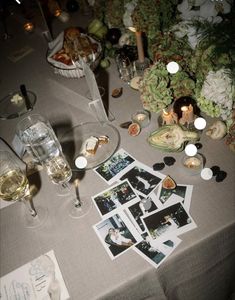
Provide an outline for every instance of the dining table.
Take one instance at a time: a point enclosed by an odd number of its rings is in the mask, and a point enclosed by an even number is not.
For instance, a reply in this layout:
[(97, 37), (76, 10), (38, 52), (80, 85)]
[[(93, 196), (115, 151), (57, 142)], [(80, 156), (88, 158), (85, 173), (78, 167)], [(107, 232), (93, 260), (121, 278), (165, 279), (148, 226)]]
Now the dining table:
[[(169, 155), (175, 158), (175, 164), (159, 172), (170, 176), (178, 184), (193, 185), (190, 209), (190, 214), (198, 227), (178, 236), (182, 241), (172, 253), (159, 267), (155, 268), (134, 251), (130, 250), (113, 260), (108, 256), (94, 230), (93, 225), (99, 222), (101, 218), (91, 199), (95, 195), (108, 188), (107, 183), (92, 169), (84, 170), (80, 180), (80, 197), (87, 197), (91, 204), (91, 208), (85, 216), (78, 219), (70, 218), (65, 207), (71, 199), (67, 195), (59, 196), (55, 188), (42, 168), (29, 176), (29, 181), (35, 188), (33, 200), (35, 207), (40, 206), (46, 208), (48, 212), (47, 220), (41, 227), (33, 229), (25, 228), (21, 216), (21, 203), (17, 201), (5, 207), (1, 203), (0, 216), (0, 276), (2, 277), (43, 254), (53, 249), (71, 300), (79, 300), (218, 300), (231, 300), (235, 298), (235, 156), (226, 144), (224, 139), (214, 140), (207, 136), (204, 129), (200, 134), (201, 153), (205, 159), (205, 166), (209, 168), (216, 165), (228, 175), (222, 182), (217, 182), (214, 177), (210, 180), (203, 180), (199, 175), (189, 175), (182, 169), (182, 159), (185, 151), (168, 153), (153, 147), (147, 141), (150, 134), (159, 127), (159, 113), (151, 113), (150, 123), (136, 136), (131, 136), (126, 128), (121, 128), (120, 124), (131, 120), (132, 116), (135, 112), (143, 109), (139, 91), (132, 88), (120, 78), (114, 59), (110, 58), (110, 68), (97, 68), (94, 73), (98, 86), (102, 86), (105, 91), (103, 98), (105, 102), (110, 125), (117, 129), (120, 139), (117, 149), (123, 148), (137, 160), (151, 168), (156, 163), (163, 162), (164, 157)], [(68, 78), (55, 73), (53, 67), (47, 60), (48, 42), (39, 27), (32, 32), (25, 32), (22, 25), (22, 19), (15, 14), (10, 16), (8, 20), (9, 31), (12, 35), (11, 39), (0, 40), (0, 100), (12, 92), (18, 91), (21, 84), (36, 95), (36, 101), (32, 111), (11, 119), (0, 119), (0, 137), (13, 148), (16, 128), (19, 121), (30, 114), (40, 114), (49, 120), (59, 140), (73, 127), (85, 122), (98, 122), (95, 116), (90, 109), (87, 97), (88, 87), (85, 78)], [(65, 24), (55, 19), (52, 36), (56, 37), (65, 27), (78, 25), (86, 30), (90, 18), (78, 11), (72, 14), (71, 20)], [(122, 95), (117, 98), (112, 97), (112, 91), (117, 88), (122, 88)], [(12, 60), (12, 54), (22, 50), (24, 55), (16, 61)], [(208, 124), (213, 123), (214, 119), (203, 114)], [(79, 177), (81, 173), (78, 169), (74, 175)]]

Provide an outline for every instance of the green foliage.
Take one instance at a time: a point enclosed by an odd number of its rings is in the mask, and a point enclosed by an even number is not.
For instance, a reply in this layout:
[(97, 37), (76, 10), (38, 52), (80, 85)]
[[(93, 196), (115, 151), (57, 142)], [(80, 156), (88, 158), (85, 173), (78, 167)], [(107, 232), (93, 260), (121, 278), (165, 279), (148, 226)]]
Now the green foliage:
[(146, 70), (142, 81), (140, 86), (141, 98), (144, 108), (148, 110), (153, 112), (157, 112), (167, 107), (172, 101), (172, 92), (169, 86), (170, 81), (168, 73), (166, 69), (165, 64), (161, 63), (157, 63)]

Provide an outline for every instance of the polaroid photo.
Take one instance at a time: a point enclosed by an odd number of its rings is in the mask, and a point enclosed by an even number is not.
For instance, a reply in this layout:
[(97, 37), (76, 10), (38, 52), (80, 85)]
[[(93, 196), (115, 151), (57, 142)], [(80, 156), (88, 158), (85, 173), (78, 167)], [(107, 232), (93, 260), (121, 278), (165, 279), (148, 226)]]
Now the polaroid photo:
[(129, 204), (132, 200), (137, 199), (139, 199), (139, 197), (132, 187), (128, 181), (129, 180), (125, 180), (121, 182), (119, 182), (98, 194), (92, 197), (92, 200), (101, 216), (101, 217), (110, 215), (116, 210), (122, 209)]
[(162, 187), (162, 184), (161, 184), (158, 190), (157, 197), (159, 200), (163, 205), (169, 205), (170, 203), (174, 203), (180, 201), (182, 202), (187, 212), (189, 212), (191, 201), (193, 186), (191, 185), (187, 185), (179, 184), (173, 189), (166, 189)]
[(109, 217), (104, 219), (98, 223), (92, 226), (94, 229), (97, 235), (108, 254), (112, 260), (116, 258), (127, 251), (131, 248), (136, 244), (142, 240), (141, 236), (134, 227), (124, 212), (121, 211)]
[(177, 236), (184, 233), (197, 227), (197, 226), (192, 218), (189, 214), (185, 209), (181, 201), (176, 203), (160, 209), (157, 211), (149, 214), (149, 215), (142, 217), (142, 221), (144, 224), (150, 237), (153, 239), (157, 239), (166, 240), (168, 236), (173, 234)]
[(181, 241), (180, 239), (176, 237), (172, 237), (169, 239), (163, 242), (158, 242), (151, 240), (147, 234), (143, 235), (142, 234), (143, 240), (141, 242), (137, 243), (133, 249), (136, 252), (153, 266), (157, 269), (162, 263), (175, 249), (180, 243)]
[(133, 188), (137, 191), (138, 194), (144, 197), (146, 197), (157, 188), (157, 187), (165, 177), (165, 175), (153, 170), (153, 169), (141, 163), (136, 161), (133, 165), (129, 166), (123, 173), (122, 171), (122, 175), (119, 180), (123, 180), (128, 179)]
[(124, 170), (130, 165), (136, 161), (129, 153), (122, 149), (119, 149), (113, 156), (93, 170), (103, 179), (104, 181), (110, 185), (112, 184), (119, 179), (120, 175), (120, 173)]
[(158, 201), (156, 196), (153, 192), (147, 197), (139, 196), (139, 199), (137, 198), (131, 202), (131, 203), (125, 210), (130, 219), (134, 225), (141, 234), (145, 232), (146, 230), (141, 218), (142, 217), (162, 207), (162, 205), (160, 201)]

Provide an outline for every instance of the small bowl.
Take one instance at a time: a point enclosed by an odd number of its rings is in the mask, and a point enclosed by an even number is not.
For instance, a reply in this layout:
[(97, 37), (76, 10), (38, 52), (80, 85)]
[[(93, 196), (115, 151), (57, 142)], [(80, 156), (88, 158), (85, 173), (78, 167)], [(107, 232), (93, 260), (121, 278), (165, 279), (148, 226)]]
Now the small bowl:
[[(31, 104), (31, 109), (27, 109), (25, 104), (24, 97), (21, 93), (20, 91), (16, 91), (10, 93), (6, 96), (0, 100), (0, 119), (6, 120), (7, 119), (12, 119), (17, 118), (23, 115), (32, 110), (36, 102), (36, 96), (33, 92), (29, 91), (27, 91), (27, 93), (29, 100)], [(18, 95), (18, 96), (22, 98), (17, 102), (13, 102), (13, 97)]]

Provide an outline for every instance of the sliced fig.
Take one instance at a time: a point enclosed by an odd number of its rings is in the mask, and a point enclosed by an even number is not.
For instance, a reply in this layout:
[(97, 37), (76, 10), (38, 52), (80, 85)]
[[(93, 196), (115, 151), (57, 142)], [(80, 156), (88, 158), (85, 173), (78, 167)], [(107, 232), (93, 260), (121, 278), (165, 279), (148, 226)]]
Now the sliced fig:
[(112, 92), (112, 96), (113, 98), (117, 98), (121, 96), (123, 91), (123, 90), (122, 86), (121, 88), (115, 88)]
[(132, 123), (128, 128), (128, 132), (131, 136), (135, 136), (139, 135), (139, 134), (141, 130), (140, 125), (137, 123)]
[(175, 182), (170, 176), (165, 176), (167, 177), (163, 180), (162, 185), (162, 187), (165, 189), (174, 189), (176, 187), (176, 183)]

